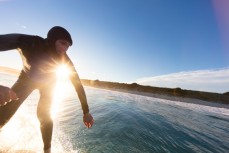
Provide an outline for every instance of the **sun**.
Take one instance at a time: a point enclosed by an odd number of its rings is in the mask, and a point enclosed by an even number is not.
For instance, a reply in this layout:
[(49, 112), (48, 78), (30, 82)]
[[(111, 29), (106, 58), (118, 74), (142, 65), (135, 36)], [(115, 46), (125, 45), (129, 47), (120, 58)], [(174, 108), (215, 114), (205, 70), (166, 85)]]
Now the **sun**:
[(59, 114), (57, 113), (61, 111), (59, 107), (61, 104), (65, 99), (67, 94), (71, 88), (69, 81), (69, 77), (71, 72), (67, 65), (61, 65), (56, 69), (56, 73), (57, 79), (56, 86), (54, 90), (53, 104), (52, 107), (51, 115), (53, 119)]
[(69, 78), (70, 72), (70, 71), (67, 65), (61, 65), (56, 69), (56, 73), (58, 81), (61, 80)]

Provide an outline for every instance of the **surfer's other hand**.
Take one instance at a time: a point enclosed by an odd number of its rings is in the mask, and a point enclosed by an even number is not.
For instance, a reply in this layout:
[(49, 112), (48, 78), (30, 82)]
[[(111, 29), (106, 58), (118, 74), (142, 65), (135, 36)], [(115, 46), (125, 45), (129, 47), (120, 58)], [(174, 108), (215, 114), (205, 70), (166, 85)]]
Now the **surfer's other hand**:
[(4, 105), (11, 101), (12, 100), (18, 100), (18, 98), (15, 92), (11, 89), (7, 87), (3, 86), (0, 85), (0, 106), (3, 105)]
[(85, 125), (87, 128), (91, 128), (94, 122), (94, 120), (91, 114), (90, 113), (86, 113), (85, 115), (84, 113), (83, 120), (83, 121)]

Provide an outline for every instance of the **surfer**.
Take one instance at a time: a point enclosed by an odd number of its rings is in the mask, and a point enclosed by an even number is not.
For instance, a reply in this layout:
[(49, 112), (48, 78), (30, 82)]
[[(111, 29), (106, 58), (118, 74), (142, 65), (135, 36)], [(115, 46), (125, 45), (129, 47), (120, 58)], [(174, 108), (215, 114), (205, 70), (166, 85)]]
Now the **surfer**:
[(17, 49), (22, 57), (23, 64), (23, 68), (17, 80), (14, 85), (10, 88), (4, 86), (0, 86), (0, 128), (4, 126), (14, 114), (26, 98), (30, 95), (33, 90), (38, 89), (40, 96), (37, 108), (37, 116), (39, 120), (40, 124), (40, 128), (44, 145), (44, 153), (51, 153), (51, 144), (53, 125), (53, 121), (51, 117), (51, 112), (52, 96), (53, 90), (55, 86), (56, 80), (56, 76), (55, 71), (59, 65), (66, 64), (70, 68), (71, 72), (69, 77), (77, 93), (82, 106), (83, 114), (83, 121), (87, 128), (92, 127), (94, 121), (92, 116), (89, 112), (89, 109), (85, 92), (77, 72), (72, 62), (66, 53), (68, 49), (73, 43), (71, 36), (67, 30), (59, 26), (55, 26), (49, 30), (45, 39), (39, 36), (20, 34), (10, 34), (0, 35), (0, 51), (4, 51), (8, 50)]

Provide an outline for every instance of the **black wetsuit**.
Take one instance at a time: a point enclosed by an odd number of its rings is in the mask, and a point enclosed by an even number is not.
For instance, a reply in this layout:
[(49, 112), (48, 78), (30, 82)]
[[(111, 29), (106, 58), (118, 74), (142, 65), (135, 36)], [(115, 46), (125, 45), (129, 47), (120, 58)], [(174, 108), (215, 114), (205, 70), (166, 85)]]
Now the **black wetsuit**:
[[(50, 111), (52, 100), (52, 90), (55, 86), (56, 78), (55, 70), (62, 61), (61, 61), (59, 56), (56, 52), (54, 48), (54, 44), (50, 44), (49, 41), (38, 36), (34, 36), (21, 34), (9, 34), (5, 35), (0, 35), (0, 51), (4, 51), (14, 49), (18, 49), (23, 61), (23, 68), (18, 79), (14, 85), (13, 84), (12, 90), (16, 93), (20, 100), (10, 102), (5, 105), (0, 107), (0, 128), (5, 125), (8, 121), (14, 114), (26, 98), (30, 95), (33, 90), (38, 89), (40, 94), (40, 97), (37, 109), (37, 115), (40, 122), (41, 131), (44, 144), (44, 149), (48, 149), (51, 145), (53, 122), (50, 115)], [(79, 97), (84, 114), (89, 112), (88, 106), (84, 90), (81, 83), (78, 75), (71, 61), (66, 54), (64, 58), (66, 64), (68, 64), (71, 69), (72, 73), (70, 79), (76, 90)]]

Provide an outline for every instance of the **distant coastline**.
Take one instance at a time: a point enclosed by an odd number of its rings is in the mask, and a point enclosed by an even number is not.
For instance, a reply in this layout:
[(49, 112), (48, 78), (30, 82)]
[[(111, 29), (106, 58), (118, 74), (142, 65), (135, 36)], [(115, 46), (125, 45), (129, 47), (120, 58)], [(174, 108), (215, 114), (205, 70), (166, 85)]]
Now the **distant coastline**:
[(194, 103), (208, 106), (229, 108), (229, 92), (223, 93), (222, 94), (218, 93), (214, 93), (202, 91), (185, 90), (178, 87), (179, 88), (164, 88), (148, 86), (138, 85), (140, 84), (134, 83), (130, 84), (122, 83), (109, 82), (96, 80), (87, 80), (83, 79), (81, 80), (83, 84), (83, 85), (98, 88), (117, 91), (146, 96), (165, 99), (169, 100), (185, 102), (190, 103)]
[(16, 69), (7, 67), (0, 66), (0, 72), (13, 75), (19, 75), (20, 71)]
[[(125, 83), (109, 82), (106, 81), (92, 80), (81, 79), (83, 85), (98, 88), (117, 91), (140, 95), (145, 96), (158, 98), (176, 101), (191, 103), (193, 103), (210, 106), (219, 107), (229, 108), (229, 91), (224, 93), (216, 93), (201, 91), (186, 90), (178, 87), (176, 88), (164, 88), (160, 87), (146, 86), (140, 85), (136, 83), (129, 84)], [(0, 72), (13, 75), (17, 75), (21, 72), (20, 71), (12, 68), (4, 67), (0, 66)]]

